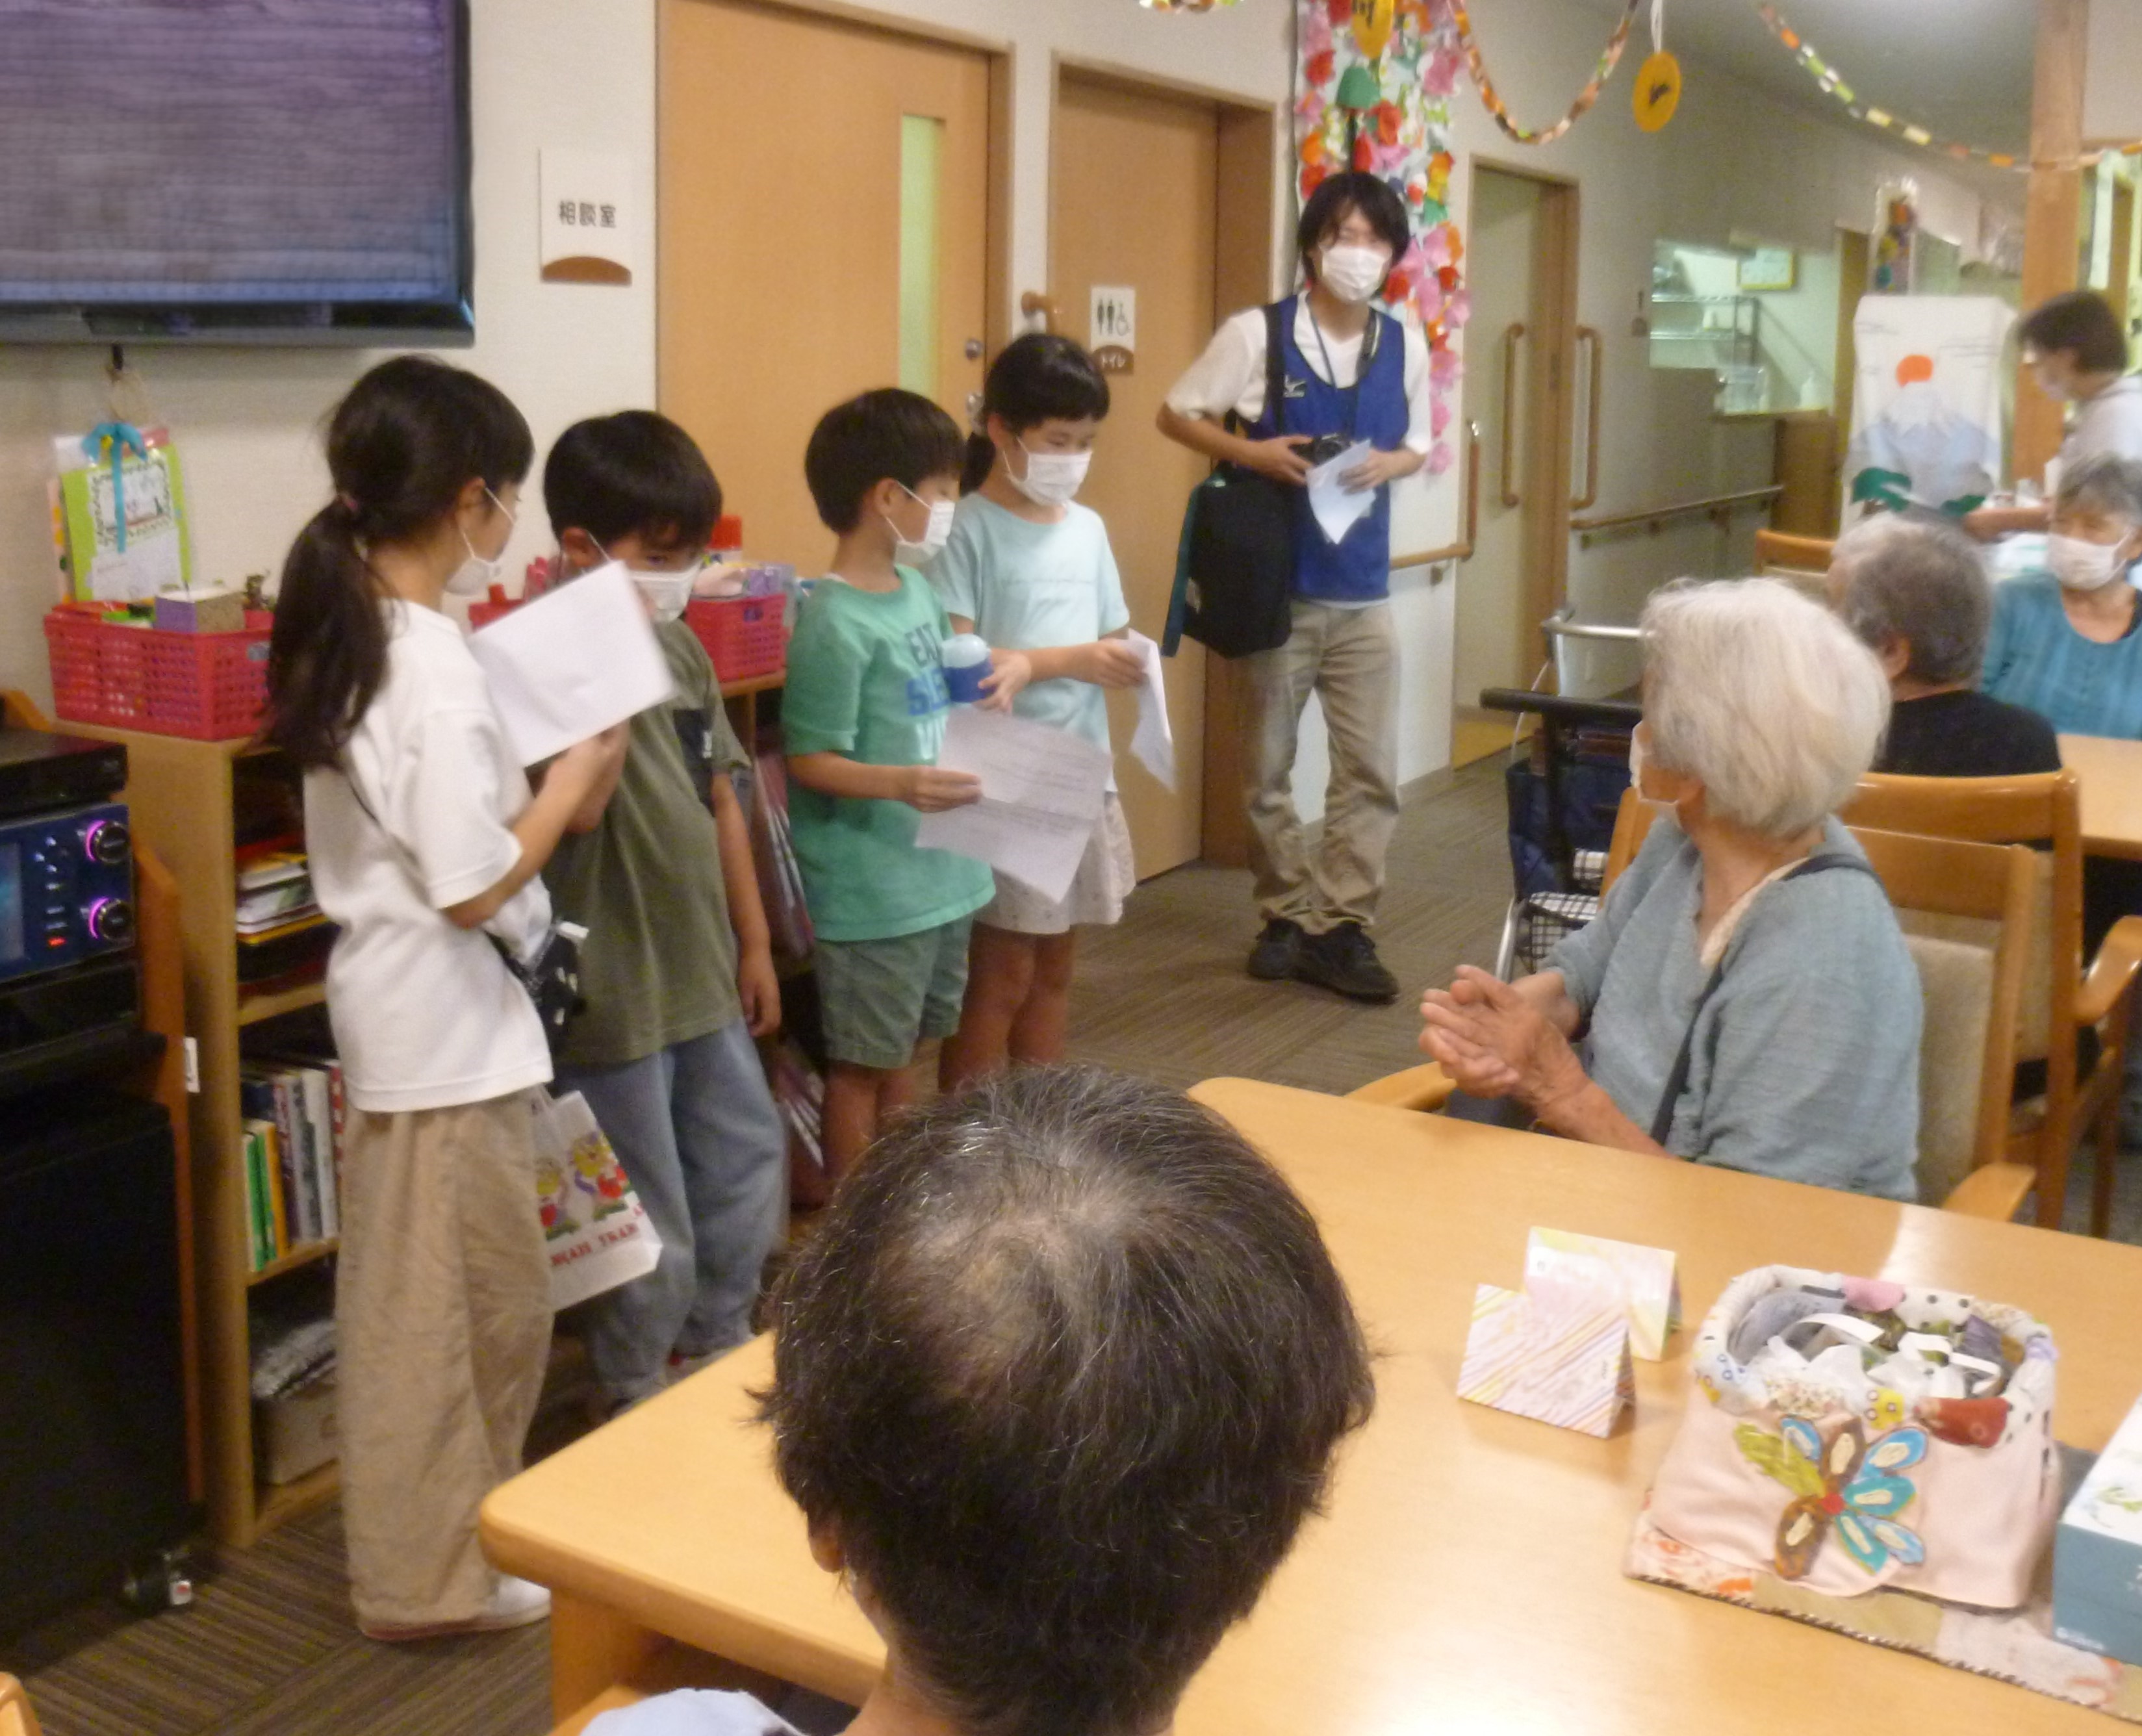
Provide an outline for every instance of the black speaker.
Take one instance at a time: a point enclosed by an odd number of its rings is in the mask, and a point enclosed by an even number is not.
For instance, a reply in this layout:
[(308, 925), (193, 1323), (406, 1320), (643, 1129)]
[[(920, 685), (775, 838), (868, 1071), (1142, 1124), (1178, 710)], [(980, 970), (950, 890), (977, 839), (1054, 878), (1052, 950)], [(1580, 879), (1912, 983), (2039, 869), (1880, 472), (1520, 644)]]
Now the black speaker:
[(0, 1630), (11, 1630), (89, 1595), (118, 1593), (129, 1567), (185, 1540), (197, 1517), (188, 1497), (174, 1149), (169, 1119), (161, 1107), (102, 1088), (76, 1087), (17, 1099), (0, 1108)]

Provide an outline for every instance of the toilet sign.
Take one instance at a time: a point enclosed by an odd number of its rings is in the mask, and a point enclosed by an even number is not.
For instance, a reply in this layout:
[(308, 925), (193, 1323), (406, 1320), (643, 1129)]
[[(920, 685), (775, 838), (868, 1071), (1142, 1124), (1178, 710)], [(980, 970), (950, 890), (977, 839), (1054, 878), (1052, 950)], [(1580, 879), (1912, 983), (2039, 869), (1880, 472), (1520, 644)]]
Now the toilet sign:
[(1136, 291), (1133, 287), (1096, 286), (1091, 291), (1088, 347), (1098, 367), (1105, 372), (1128, 375), (1133, 371), (1136, 346)]

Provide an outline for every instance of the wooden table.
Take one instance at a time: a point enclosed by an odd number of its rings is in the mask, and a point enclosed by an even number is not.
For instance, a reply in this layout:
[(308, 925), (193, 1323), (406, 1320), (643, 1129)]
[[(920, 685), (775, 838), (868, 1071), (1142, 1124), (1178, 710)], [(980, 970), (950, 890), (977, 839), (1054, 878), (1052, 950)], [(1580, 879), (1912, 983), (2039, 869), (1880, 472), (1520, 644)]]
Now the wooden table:
[(2142, 742), (2084, 736), (2061, 735), (2058, 739), (2063, 765), (2077, 772), (2081, 784), (2081, 821), (2086, 852), (2093, 855), (2142, 860)]
[[(1216, 1080), (1195, 1092), (1266, 1148), (1317, 1214), (1379, 1355), (1378, 1413), (1345, 1450), (1328, 1517), (1311, 1521), (1251, 1620), (1227, 1639), (1186, 1698), (1179, 1736), (1434, 1732), (1618, 1733), (1705, 1732), (2108, 1731), (2100, 1714), (1781, 1619), (1622, 1579), (1619, 1570), (1631, 1523), (1688, 1394), (1684, 1331), (1668, 1364), (1638, 1364), (1636, 1420), (1603, 1443), (1458, 1402), (1453, 1394), (1475, 1282), (1517, 1282), (1528, 1229), (1542, 1224), (1676, 1248), (1691, 1326), (1735, 1274), (1769, 1261), (1907, 1279), (2011, 1301), (2047, 1320), (2061, 1342), (2059, 1435), (2098, 1449), (2142, 1385), (2132, 1324), (2142, 1316), (2142, 1250), (1389, 1110), (1246, 1081)], [(883, 1655), (872, 1630), (807, 1556), (801, 1518), (777, 1489), (747, 1394), (770, 1370), (763, 1339), (505, 1485), (485, 1505), (482, 1536), (500, 1565), (555, 1587), (554, 1683), (561, 1714), (585, 1703), (666, 1635), (854, 1703), (867, 1691)]]

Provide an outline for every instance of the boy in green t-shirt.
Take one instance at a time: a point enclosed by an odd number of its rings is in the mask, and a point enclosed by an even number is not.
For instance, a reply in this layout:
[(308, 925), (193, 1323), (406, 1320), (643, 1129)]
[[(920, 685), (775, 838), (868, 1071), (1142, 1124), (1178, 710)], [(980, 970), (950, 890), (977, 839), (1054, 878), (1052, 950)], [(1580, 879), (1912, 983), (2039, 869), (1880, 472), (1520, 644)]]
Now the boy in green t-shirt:
[(753, 1039), (778, 1027), (781, 1004), (745, 820), (730, 775), (748, 763), (726, 718), (713, 667), (681, 614), (722, 507), (719, 488), (703, 456), (681, 427), (653, 412), (634, 411), (579, 422), (560, 436), (545, 467), (544, 495), (566, 576), (621, 561), (647, 604), (676, 683), (676, 697), (631, 720), (629, 748), (613, 780), (593, 792), (545, 871), (557, 915), (588, 928), (580, 961), (585, 1010), (567, 1028), (555, 1088), (583, 1092), (638, 1191), (663, 1244), (657, 1270), (586, 1304), (586, 1337), (597, 1386), (612, 1410), (654, 1395), (675, 1374), (748, 1339), (763, 1262), (781, 1228), (787, 1176), (785, 1134)]
[[(782, 718), (791, 782), (790, 821), (817, 944), (817, 977), (830, 1062), (822, 1139), (829, 1172), (838, 1180), (870, 1143), (884, 1117), (914, 1097), (911, 1069), (918, 1043), (956, 1029), (962, 1004), (972, 915), (994, 895), (991, 870), (970, 858), (916, 845), (919, 816), (976, 801), (981, 791), (975, 776), (936, 768), (950, 699), (940, 660), (949, 620), (920, 568), (940, 550), (949, 533), (965, 453), (958, 427), (939, 407), (915, 393), (890, 389), (870, 392), (828, 412), (814, 432), (806, 456), (807, 478), (822, 520), (839, 537), (832, 571), (812, 587), (791, 644)], [(1004, 709), (1027, 678), (1026, 660), (1017, 653), (996, 653), (984, 705)]]

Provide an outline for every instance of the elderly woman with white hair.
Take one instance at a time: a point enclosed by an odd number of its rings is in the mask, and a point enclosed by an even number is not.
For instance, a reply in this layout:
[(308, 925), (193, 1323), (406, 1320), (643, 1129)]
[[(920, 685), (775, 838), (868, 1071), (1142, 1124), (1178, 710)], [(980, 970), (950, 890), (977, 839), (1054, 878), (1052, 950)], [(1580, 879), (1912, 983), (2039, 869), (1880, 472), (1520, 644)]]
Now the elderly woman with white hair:
[(1587, 1142), (1902, 1200), (1913, 1199), (1922, 988), (1883, 888), (1835, 813), (1872, 762), (1889, 713), (1888, 686), (1874, 657), (1832, 613), (1774, 580), (1672, 585), (1653, 595), (1641, 618), (1647, 663), (1631, 765), (1641, 795), (1668, 807), (1592, 925), (1556, 947), (1545, 971), (1508, 985), (1472, 967), (1424, 999), (1422, 1046), (1473, 1099), (1507, 1099), (1541, 1129)]

